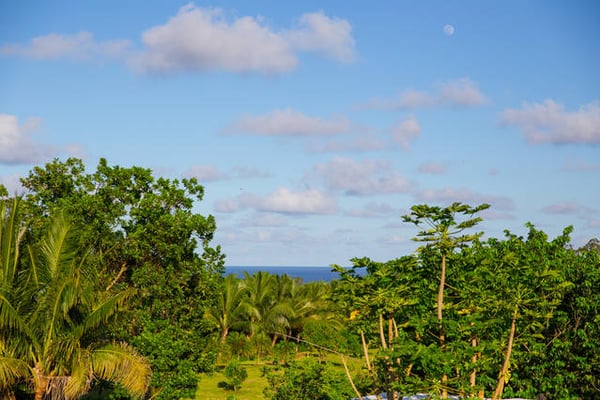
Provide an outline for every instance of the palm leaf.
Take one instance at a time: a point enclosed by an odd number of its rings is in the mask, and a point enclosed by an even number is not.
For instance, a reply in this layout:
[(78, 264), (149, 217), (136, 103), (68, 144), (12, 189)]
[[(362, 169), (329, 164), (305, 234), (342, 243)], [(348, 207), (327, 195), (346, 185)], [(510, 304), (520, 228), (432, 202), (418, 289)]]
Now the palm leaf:
[(99, 348), (92, 351), (92, 363), (94, 375), (99, 378), (119, 383), (135, 398), (142, 398), (146, 392), (150, 382), (151, 374), (151, 369), (146, 359), (125, 343), (116, 343)]

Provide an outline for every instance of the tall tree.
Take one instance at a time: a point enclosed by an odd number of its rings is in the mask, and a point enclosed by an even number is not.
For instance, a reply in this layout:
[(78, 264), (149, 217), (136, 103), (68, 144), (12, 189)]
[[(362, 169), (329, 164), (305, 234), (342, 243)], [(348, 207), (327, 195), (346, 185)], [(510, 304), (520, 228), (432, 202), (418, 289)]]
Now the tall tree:
[(80, 250), (80, 234), (71, 221), (62, 214), (54, 215), (39, 244), (29, 244), (23, 257), (20, 252), (23, 226), (19, 218), (19, 200), (15, 199), (9, 206), (5, 200), (1, 205), (2, 228), (0, 234), (2, 270), (0, 274), (0, 381), (0, 392), (9, 393), (15, 383), (26, 381), (33, 386), (35, 400), (41, 400), (45, 397), (74, 399), (89, 391), (93, 381), (100, 379), (117, 382), (124, 386), (133, 397), (141, 398), (148, 388), (151, 372), (147, 361), (126, 343), (113, 343), (99, 340), (97, 334), (133, 295), (133, 290), (109, 291), (100, 286), (95, 265), (87, 260), (88, 252)]
[(195, 210), (196, 204), (203, 199), (204, 189), (195, 178), (181, 180), (154, 177), (151, 170), (139, 167), (110, 166), (105, 159), (100, 159), (95, 173), (87, 173), (82, 160), (71, 158), (64, 161), (55, 160), (42, 167), (35, 167), (21, 183), (29, 192), (24, 200), (31, 218), (33, 232), (39, 231), (46, 223), (46, 216), (56, 208), (64, 209), (72, 215), (75, 221), (85, 227), (80, 236), (81, 242), (93, 249), (91, 258), (100, 257), (104, 260), (100, 276), (105, 287), (137, 289), (134, 308), (126, 320), (111, 334), (116, 338), (126, 339), (151, 361), (153, 368), (152, 389), (158, 398), (193, 397), (197, 386), (198, 372), (212, 368), (214, 354), (206, 351), (212, 326), (204, 318), (206, 308), (211, 305), (220, 285), (224, 259), (219, 247), (214, 248), (209, 245), (216, 228), (214, 217), (199, 215)]
[[(463, 246), (479, 237), (484, 233), (463, 234), (463, 232), (479, 223), (483, 219), (473, 216), (479, 212), (489, 208), (490, 204), (484, 204), (474, 207), (457, 202), (443, 208), (424, 204), (411, 207), (411, 213), (403, 216), (403, 221), (415, 224), (417, 226), (425, 225), (426, 229), (419, 232), (414, 240), (420, 242), (425, 242), (427, 246), (432, 246), (440, 252), (441, 258), (441, 269), (437, 299), (437, 317), (439, 324), (439, 340), (441, 349), (445, 349), (445, 335), (443, 323), (444, 290), (446, 283), (447, 256), (456, 248)], [(444, 374), (442, 378), (442, 384), (446, 383), (448, 375)], [(442, 394), (443, 399), (447, 397), (445, 389)], [(458, 220), (459, 216), (463, 216), (464, 220)]]

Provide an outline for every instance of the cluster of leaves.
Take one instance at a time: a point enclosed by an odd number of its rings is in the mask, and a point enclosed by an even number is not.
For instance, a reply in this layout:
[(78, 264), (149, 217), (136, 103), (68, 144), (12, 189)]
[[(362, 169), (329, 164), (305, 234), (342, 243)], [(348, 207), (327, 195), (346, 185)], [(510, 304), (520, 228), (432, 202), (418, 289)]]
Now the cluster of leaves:
[[(322, 346), (336, 348), (340, 346), (339, 334), (340, 320), (331, 308), (333, 304), (329, 299), (330, 286), (324, 282), (315, 282), (303, 283), (297, 278), (260, 271), (254, 274), (245, 273), (243, 279), (231, 274), (224, 278), (223, 289), (216, 297), (215, 304), (206, 311), (206, 321), (213, 323), (221, 356), (251, 359), (258, 359), (267, 355), (273, 355), (285, 359), (289, 356), (289, 350), (294, 351), (303, 340), (313, 341)], [(287, 345), (294, 343), (291, 349)]]
[[(335, 292), (338, 304), (346, 309), (350, 324), (364, 339), (366, 364), (372, 380), (371, 390), (404, 393), (427, 392), (445, 397), (449, 393), (477, 397), (485, 393), (499, 399), (503, 394), (531, 398), (541, 394), (551, 398), (592, 398), (599, 388), (600, 326), (600, 258), (596, 251), (574, 250), (569, 246), (571, 227), (553, 240), (530, 224), (528, 236), (522, 237), (506, 232), (505, 240), (491, 239), (480, 242), (478, 235), (457, 237), (455, 243), (447, 233), (460, 226), (470, 227), (454, 220), (453, 211), (481, 210), (453, 205), (445, 209), (421, 206), (413, 209), (414, 213), (407, 221), (416, 223), (428, 218), (429, 228), (417, 237), (427, 242), (416, 255), (381, 263), (366, 258), (353, 260), (355, 266), (348, 271), (338, 267), (340, 281)], [(367, 344), (379, 350), (372, 363), (368, 360)], [(472, 214), (467, 212), (466, 217), (473, 222)]]
[(130, 342), (150, 361), (153, 369), (152, 390), (156, 398), (194, 397), (199, 371), (211, 370), (215, 356), (206, 352), (211, 328), (204, 320), (204, 314), (221, 285), (224, 257), (218, 248), (209, 247), (216, 225), (213, 216), (203, 216), (193, 211), (195, 203), (203, 198), (203, 187), (194, 179), (172, 180), (164, 178), (154, 178), (150, 170), (138, 167), (125, 168), (110, 165), (102, 158), (95, 173), (87, 173), (82, 160), (71, 158), (64, 161), (55, 160), (42, 167), (35, 167), (21, 183), (29, 192), (23, 200), (26, 216), (30, 222), (31, 240), (36, 241), (48, 226), (48, 216), (59, 210), (72, 216), (74, 223), (85, 228), (79, 234), (80, 245), (90, 249), (89, 262), (97, 267), (101, 287), (124, 290), (133, 289), (137, 292), (128, 311), (106, 334), (111, 338)]
[(272, 400), (346, 400), (352, 397), (354, 393), (343, 373), (326, 363), (322, 363), (317, 361), (312, 358), (306, 358), (302, 360), (293, 362), (285, 371), (283, 374), (272, 372), (268, 373), (267, 378), (269, 382), (269, 386), (265, 389), (265, 396)]

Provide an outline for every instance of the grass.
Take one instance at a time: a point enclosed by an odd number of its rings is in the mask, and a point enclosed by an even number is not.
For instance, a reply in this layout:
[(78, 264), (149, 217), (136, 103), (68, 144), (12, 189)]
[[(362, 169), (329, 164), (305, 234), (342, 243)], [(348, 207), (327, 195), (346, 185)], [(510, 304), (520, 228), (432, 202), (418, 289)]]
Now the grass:
[(248, 378), (242, 383), (240, 388), (236, 391), (227, 390), (219, 385), (220, 382), (224, 382), (227, 380), (221, 372), (224, 366), (218, 367), (216, 372), (210, 375), (202, 373), (196, 394), (196, 400), (226, 400), (228, 396), (233, 394), (237, 400), (249, 400), (264, 399), (263, 389), (268, 385), (267, 379), (262, 374), (262, 369), (267, 363), (257, 363), (253, 361), (248, 361), (240, 363), (248, 371)]
[[(247, 371), (248, 377), (237, 391), (228, 390), (222, 387), (219, 383), (227, 380), (222, 372), (226, 365), (219, 365), (213, 374), (201, 374), (200, 380), (196, 394), (195, 400), (226, 400), (229, 396), (234, 395), (236, 400), (250, 400), (265, 399), (263, 391), (268, 385), (268, 381), (263, 375), (263, 368), (266, 366), (273, 369), (274, 365), (270, 362), (265, 360), (258, 363), (255, 361), (245, 361), (240, 363)], [(338, 355), (330, 355), (324, 356), (328, 363), (341, 371), (344, 371)], [(361, 368), (362, 360), (355, 358), (350, 358), (348, 361), (349, 367), (353, 374)], [(301, 358), (307, 355), (304, 353), (295, 358)]]

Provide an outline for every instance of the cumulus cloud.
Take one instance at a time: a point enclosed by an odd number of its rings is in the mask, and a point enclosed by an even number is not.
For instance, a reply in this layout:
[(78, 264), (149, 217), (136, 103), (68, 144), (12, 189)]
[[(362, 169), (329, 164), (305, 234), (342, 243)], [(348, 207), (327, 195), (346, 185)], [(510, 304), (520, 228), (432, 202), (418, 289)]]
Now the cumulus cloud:
[(444, 203), (461, 202), (476, 205), (476, 204), (487, 203), (491, 205), (493, 210), (511, 211), (515, 209), (515, 205), (513, 200), (505, 196), (483, 195), (464, 188), (444, 188), (442, 189), (430, 189), (422, 190), (417, 193), (417, 198), (421, 201), (428, 203)]
[(70, 35), (56, 34), (55, 33), (33, 38), (27, 45), (9, 44), (0, 48), (0, 55), (8, 56), (12, 55), (42, 60), (45, 59), (53, 59), (66, 58), (81, 61), (85, 61), (100, 58), (116, 58), (123, 57), (126, 53), (131, 44), (130, 40), (96, 41), (90, 32), (83, 31), (78, 33)]
[(584, 144), (600, 144), (600, 104), (596, 102), (585, 104), (575, 111), (566, 111), (562, 105), (549, 99), (541, 103), (524, 103), (521, 109), (507, 109), (501, 115), (501, 124), (509, 126), (515, 126), (521, 129), (529, 143), (536, 144), (546, 143), (559, 144), (575, 143)]
[(304, 14), (300, 19), (298, 27), (287, 32), (284, 36), (292, 47), (304, 51), (313, 51), (321, 53), (326, 56), (342, 62), (350, 62), (354, 60), (355, 56), (355, 43), (351, 33), (352, 29), (351, 25), (348, 21), (337, 18), (329, 18), (322, 12)]
[(419, 173), (434, 174), (442, 174), (446, 172), (448, 167), (444, 165), (439, 163), (431, 162), (429, 163), (425, 163), (421, 164), (418, 168)]
[(263, 17), (244, 16), (231, 18), (220, 8), (202, 8), (190, 3), (180, 8), (177, 13), (163, 24), (151, 27), (141, 33), (141, 48), (134, 49), (130, 40), (122, 39), (107, 41), (97, 41), (91, 32), (84, 31), (73, 34), (60, 34), (54, 33), (33, 38), (27, 45), (11, 44), (0, 47), (0, 56), (21, 56), (36, 59), (58, 59), (65, 58), (80, 61), (95, 61), (110, 58), (121, 58), (131, 69), (143, 73), (164, 74), (182, 72), (224, 71), (233, 72), (283, 73), (293, 70), (298, 64), (298, 52), (315, 52), (337, 61), (350, 62), (354, 59), (355, 46), (351, 24), (344, 19), (328, 17), (322, 12), (304, 14), (299, 18), (295, 27), (277, 31), (268, 26)]
[(407, 90), (399, 94), (396, 98), (388, 99), (374, 98), (364, 105), (366, 108), (386, 109), (408, 109), (427, 108), (440, 106), (463, 107), (474, 107), (486, 104), (488, 101), (485, 95), (481, 92), (476, 83), (468, 78), (460, 78), (440, 83), (436, 85), (436, 90), (432, 92), (419, 91), (412, 89)]
[(312, 171), (304, 178), (308, 180), (313, 179), (321, 180), (329, 190), (342, 191), (349, 195), (372, 195), (386, 193), (406, 193), (410, 188), (410, 184), (406, 178), (393, 169), (392, 165), (386, 161), (372, 161), (370, 160), (358, 161), (340, 157), (336, 157), (327, 163), (318, 164), (314, 166)]
[(421, 135), (421, 127), (417, 119), (413, 116), (409, 116), (403, 120), (399, 121), (390, 128), (390, 132), (392, 136), (393, 141), (401, 146), (405, 150), (409, 150), (411, 144), (414, 139)]
[(202, 71), (223, 70), (233, 72), (281, 73), (294, 69), (298, 63), (296, 51), (312, 51), (321, 53), (340, 61), (350, 61), (354, 53), (354, 41), (351, 35), (351, 26), (346, 20), (328, 17), (322, 13), (305, 14), (300, 18), (298, 27), (287, 31), (277, 32), (266, 25), (261, 17), (244, 16), (228, 21), (223, 10), (201, 8), (188, 4), (180, 9), (176, 16), (163, 25), (152, 27), (143, 33), (142, 38), (144, 49), (132, 59), (130, 65), (135, 69), (143, 72), (162, 73), (185, 71)]
[(32, 133), (38, 130), (41, 123), (40, 118), (32, 118), (26, 119), (22, 125), (19, 125), (18, 116), (7, 114), (0, 114), (0, 164), (31, 164), (39, 162), (56, 155), (57, 151), (55, 147), (38, 143), (32, 138)]
[(221, 9), (202, 9), (189, 4), (180, 9), (178, 13), (164, 24), (150, 28), (142, 34), (143, 51), (131, 60), (131, 66), (143, 72), (165, 72), (222, 70), (237, 72), (248, 71), (271, 72), (286, 72), (296, 67), (297, 60), (289, 44), (280, 36), (262, 24), (260, 19), (252, 17), (241, 17), (229, 22)]
[(272, 212), (286, 214), (331, 214), (335, 212), (337, 207), (334, 199), (320, 191), (312, 189), (301, 191), (292, 191), (284, 186), (265, 196), (255, 196), (249, 195), (241, 196), (240, 200), (240, 204), (247, 208), (253, 208), (260, 211)]
[(229, 176), (214, 166), (210, 165), (196, 165), (189, 168), (182, 174), (186, 177), (193, 177), (197, 178), (201, 182), (210, 182), (222, 180), (230, 178)]
[(231, 133), (235, 132), (269, 136), (315, 136), (344, 134), (351, 132), (354, 128), (352, 123), (346, 118), (342, 116), (335, 116), (329, 119), (325, 119), (307, 116), (301, 112), (290, 109), (276, 110), (268, 114), (260, 116), (245, 116), (223, 130), (224, 133)]

